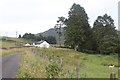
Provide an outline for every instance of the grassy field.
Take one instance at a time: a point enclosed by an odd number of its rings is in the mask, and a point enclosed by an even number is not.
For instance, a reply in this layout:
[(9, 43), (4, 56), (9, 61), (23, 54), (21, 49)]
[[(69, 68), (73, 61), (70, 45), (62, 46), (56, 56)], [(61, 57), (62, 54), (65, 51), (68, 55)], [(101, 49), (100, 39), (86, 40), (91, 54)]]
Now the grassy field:
[(8, 41), (9, 42), (16, 42), (21, 43), (19, 42), (28, 43), (32, 41), (30, 40), (28, 40), (20, 38), (8, 37), (3, 36), (2, 38), (0, 35), (0, 39), (3, 39), (4, 41), (4, 39)]
[[(18, 47), (19, 47), (18, 44), (25, 44), (25, 43), (30, 43), (31, 41), (30, 40), (22, 39), (22, 38), (21, 39), (18, 39), (18, 38), (13, 38), (13, 37), (0, 37), (0, 39), (5, 39), (5, 41), (0, 42), (0, 49), (2, 49), (2, 51), (0, 51), (0, 56), (4, 56), (5, 55), (13, 53), (20, 52), (23, 51), (23, 48), (17, 48)], [(13, 48), (14, 47), (14, 48)], [(16, 48), (15, 48), (16, 47)]]
[[(60, 65), (62, 58), (63, 64), (62, 70), (59, 76), (56, 77), (63, 78), (76, 78), (76, 65), (79, 64), (79, 77), (82, 78), (109, 78), (109, 74), (112, 72), (114, 72), (118, 78), (118, 55), (109, 55), (91, 54), (83, 53), (75, 51), (71, 49), (61, 48), (51, 47), (48, 49), (40, 48), (30, 47), (26, 47), (10, 49), (9, 48), (10, 47), (15, 47), (15, 43), (19, 43), (24, 42), (22, 43), (27, 43), (27, 40), (11, 38), (8, 38), (10, 39), (6, 42), (4, 42), (0, 43), (3, 46), (1, 47), (5, 47), (9, 49), (7, 49), (0, 52), (0, 56), (1, 54), (2, 56), (18, 52), (19, 53), (21, 54), (20, 62), (19, 64), (19, 68), (16, 77), (19, 78), (47, 78), (47, 73), (49, 72), (46, 72), (46, 67), (53, 62), (57, 62), (58, 65)], [(107, 67), (112, 64), (116, 65), (114, 66), (116, 67), (112, 70), (108, 68), (110, 67)], [(11, 41), (13, 42), (10, 42)]]
[[(22, 55), (19, 66), (19, 70), (17, 74), (18, 79), (19, 78), (24, 77), (30, 77), (37, 78), (42, 77), (40, 78), (45, 78), (47, 77), (47, 73), (45, 69), (46, 66), (51, 63), (49, 60), (49, 58), (53, 57), (52, 58), (53, 61), (57, 61), (59, 65), (60, 63), (60, 59), (63, 58), (63, 69), (62, 73), (64, 73), (58, 77), (63, 78), (76, 78), (76, 69), (75, 69), (77, 64), (79, 63), (79, 73), (81, 78), (109, 78), (109, 74), (112, 72), (115, 72), (117, 75), (118, 77), (118, 60), (117, 55), (101, 55), (87, 54), (79, 52), (77, 52), (73, 50), (62, 48), (56, 48), (52, 47), (48, 49), (43, 49), (29, 48), (25, 49), (25, 50), (22, 54)], [(115, 64), (117, 66), (112, 70), (111, 70), (107, 67), (111, 64)]]

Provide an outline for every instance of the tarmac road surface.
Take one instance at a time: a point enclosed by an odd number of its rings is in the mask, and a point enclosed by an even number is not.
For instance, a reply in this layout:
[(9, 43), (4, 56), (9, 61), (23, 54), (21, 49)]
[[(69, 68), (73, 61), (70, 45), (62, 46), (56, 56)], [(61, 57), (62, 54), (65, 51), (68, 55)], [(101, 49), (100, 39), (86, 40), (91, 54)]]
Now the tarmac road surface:
[[(0, 61), (0, 62), (2, 62), (2, 71), (0, 71), (0, 72), (2, 72), (2, 78), (15, 78), (16, 77), (16, 74), (18, 69), (18, 63), (19, 63), (20, 55), (19, 53), (15, 53), (15, 54), (10, 54), (11, 55), (3, 56), (3, 57), (0, 57), (0, 60), (2, 60), (2, 61)], [(1, 66), (1, 63), (0, 66)], [(2, 58), (2, 59), (1, 59)]]

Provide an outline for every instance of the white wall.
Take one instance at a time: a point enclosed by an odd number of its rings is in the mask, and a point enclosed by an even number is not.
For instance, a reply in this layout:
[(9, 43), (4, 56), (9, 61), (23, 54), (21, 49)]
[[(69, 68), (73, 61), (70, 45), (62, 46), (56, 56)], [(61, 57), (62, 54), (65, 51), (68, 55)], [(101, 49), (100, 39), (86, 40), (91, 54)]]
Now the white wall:
[(50, 45), (45, 41), (39, 45), (41, 46), (39, 47), (48, 48), (49, 48)]

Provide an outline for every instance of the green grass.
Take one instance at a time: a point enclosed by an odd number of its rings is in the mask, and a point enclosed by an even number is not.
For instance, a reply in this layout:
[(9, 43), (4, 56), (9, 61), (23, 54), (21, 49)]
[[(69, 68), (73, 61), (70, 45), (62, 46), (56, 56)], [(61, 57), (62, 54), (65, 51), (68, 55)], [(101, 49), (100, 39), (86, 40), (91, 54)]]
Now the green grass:
[(19, 48), (10, 49), (10, 47), (19, 47), (15, 44), (19, 44), (23, 43), (21, 44), (28, 43), (32, 42), (32, 41), (20, 38), (8, 37), (6, 37), (2, 36), (4, 37), (0, 36), (0, 39), (4, 39), (5, 41), (0, 42), (0, 48), (5, 48), (5, 50), (0, 51), (0, 56), (4, 56), (10, 54), (18, 52), (21, 52), (22, 50), (23, 49)]
[[(2, 44), (2, 47), (8, 48), (7, 50), (2, 50), (4, 51), (0, 52), (0, 55), (3, 56), (14, 53), (19, 52), (21, 55), (20, 63), (19, 64), (19, 68), (16, 77), (19, 78), (30, 78), (28, 77), (37, 78), (47, 78), (47, 73), (45, 69), (46, 66), (51, 63), (49, 60), (51, 57), (53, 61), (57, 61), (59, 65), (60, 63), (60, 59), (63, 58), (63, 68), (62, 75), (58, 76), (61, 78), (76, 78), (76, 69), (75, 69), (77, 64), (79, 64), (79, 73), (81, 78), (109, 78), (109, 74), (112, 72), (115, 72), (118, 78), (118, 55), (109, 55), (91, 54), (83, 53), (75, 51), (71, 49), (61, 48), (50, 47), (49, 49), (39, 48), (30, 47), (28, 48), (19, 48), (9, 49), (9, 46), (10, 47), (15, 47), (15, 44), (18, 43), (26, 43), (31, 42), (31, 41), (23, 39), (9, 38), (7, 38), (8, 41), (0, 43), (1, 46)], [(111, 70), (107, 67), (112, 64), (114, 64), (116, 67), (112, 70)]]
[(0, 35), (0, 39), (4, 39), (10, 42), (14, 42), (23, 43), (30, 43), (31, 41), (32, 40), (28, 40), (21, 38), (8, 37), (3, 36), (2, 38)]
[[(79, 76), (83, 78), (109, 78), (109, 74), (112, 72), (115, 72), (117, 75), (118, 77), (118, 70), (116, 66), (113, 70), (110, 70), (108, 67), (108, 65), (112, 64), (116, 64), (114, 65), (118, 66), (118, 62), (117, 57), (119, 56), (115, 55), (102, 55), (88, 54), (74, 51), (74, 50), (67, 49), (63, 48), (58, 48), (52, 47), (48, 49), (44, 49), (40, 48), (38, 49), (33, 49), (37, 52), (34, 53), (32, 52), (33, 48), (29, 48), (25, 50), (26, 51), (22, 53), (22, 57), (19, 66), (19, 70), (17, 74), (18, 79), (19, 78), (24, 77), (44, 78), (46, 78), (46, 76), (45, 67), (50, 63), (49, 58), (52, 57), (55, 62), (57, 60), (59, 65), (59, 60), (60, 60), (62, 57), (64, 62), (63, 65), (63, 75), (59, 76), (62, 78), (70, 77), (75, 78), (76, 78), (76, 72), (75, 67), (76, 69), (76, 64), (80, 63), (79, 70), (80, 68), (79, 74), (80, 74)], [(55, 57), (53, 58), (52, 56), (53, 56)], [(24, 66), (27, 65), (27, 67)]]

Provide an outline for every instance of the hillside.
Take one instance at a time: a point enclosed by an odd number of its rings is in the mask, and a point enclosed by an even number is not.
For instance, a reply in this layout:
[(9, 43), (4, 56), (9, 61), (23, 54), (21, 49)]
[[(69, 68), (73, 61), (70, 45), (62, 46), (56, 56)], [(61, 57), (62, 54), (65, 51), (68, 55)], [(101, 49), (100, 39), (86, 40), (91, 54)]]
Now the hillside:
[(41, 34), (41, 35), (46, 37), (47, 36), (56, 36), (56, 32), (54, 28), (50, 28), (50, 29), (44, 32), (40, 33), (37, 34)]
[[(58, 43), (58, 35), (54, 28), (50, 28), (50, 29), (44, 32), (36, 34), (37, 35), (41, 34), (41, 35), (45, 37), (50, 36), (54, 36), (56, 39)], [(64, 40), (64, 37), (63, 28), (62, 29), (62, 33), (61, 40), (61, 44)]]

